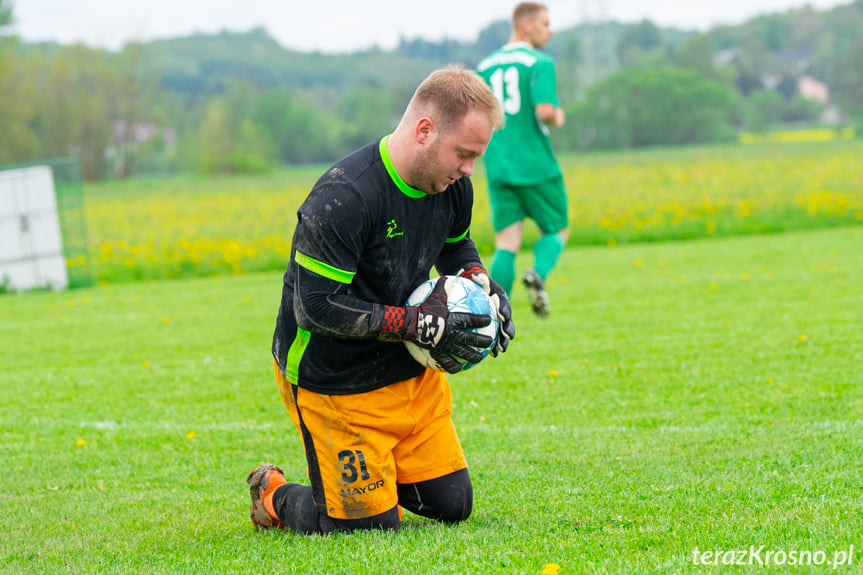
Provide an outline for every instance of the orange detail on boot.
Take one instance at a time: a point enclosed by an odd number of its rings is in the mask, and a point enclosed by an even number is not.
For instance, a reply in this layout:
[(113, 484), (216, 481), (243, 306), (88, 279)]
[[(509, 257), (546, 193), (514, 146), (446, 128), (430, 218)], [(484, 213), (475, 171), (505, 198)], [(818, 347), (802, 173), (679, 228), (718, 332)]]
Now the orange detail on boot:
[(279, 520), (274, 508), (273, 503), (273, 497), (277, 489), (281, 486), (287, 484), (287, 482), (282, 474), (277, 471), (270, 471), (264, 478), (261, 485), (262, 491), (262, 502), (265, 509), (274, 519)]

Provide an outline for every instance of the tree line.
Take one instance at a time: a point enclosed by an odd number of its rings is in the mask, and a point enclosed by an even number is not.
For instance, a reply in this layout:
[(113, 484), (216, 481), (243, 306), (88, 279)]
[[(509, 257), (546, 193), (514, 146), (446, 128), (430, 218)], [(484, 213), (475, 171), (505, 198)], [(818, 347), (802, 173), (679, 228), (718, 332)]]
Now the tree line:
[[(14, 37), (14, 10), (9, 0), (0, 0), (0, 165), (61, 156), (77, 156), (86, 180), (178, 171), (211, 173), (262, 171), (279, 165), (326, 163), (391, 130), (416, 84), (432, 69), (455, 61), (470, 67), (509, 38), (508, 23), (498, 21), (482, 31), (475, 42), (403, 40), (395, 50), (368, 49), (349, 54), (303, 53), (284, 49), (262, 29), (128, 44), (116, 53), (81, 45), (27, 44)], [(652, 22), (587, 24), (555, 34), (547, 49), (557, 59), (560, 96), (568, 115), (567, 127), (555, 134), (554, 145), (562, 152), (730, 141), (739, 129), (764, 130), (781, 123), (816, 123), (823, 116), (825, 104), (801, 96), (796, 83), (807, 74), (830, 87), (830, 105), (840, 120), (863, 123), (863, 0), (858, 1), (820, 13), (810, 7), (755, 18), (739, 26), (717, 27), (703, 34), (656, 27)]]

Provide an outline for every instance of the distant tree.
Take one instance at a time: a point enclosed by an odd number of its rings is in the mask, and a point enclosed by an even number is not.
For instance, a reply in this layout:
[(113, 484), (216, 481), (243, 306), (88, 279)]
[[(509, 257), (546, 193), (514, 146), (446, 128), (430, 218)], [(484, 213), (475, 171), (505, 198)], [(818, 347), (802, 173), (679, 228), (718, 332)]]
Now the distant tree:
[(14, 41), (6, 49), (0, 50), (0, 151), (0, 161), (30, 161), (48, 157), (73, 156), (79, 159), (83, 177), (88, 180), (98, 180), (110, 175), (110, 159), (116, 158), (121, 169), (129, 166), (132, 157), (121, 146), (115, 147), (115, 120), (125, 120), (132, 125), (141, 115), (141, 110), (152, 95), (141, 90), (142, 85), (135, 74), (136, 62), (126, 50), (117, 55), (80, 45), (51, 47), (45, 50), (28, 50)]
[(564, 40), (557, 62), (556, 69), (557, 76), (559, 97), (562, 103), (566, 103), (576, 98), (580, 89), (578, 82), (577, 66), (584, 56), (584, 47), (581, 39), (575, 35), (571, 35)]
[(738, 88), (746, 97), (753, 91), (762, 87), (761, 82), (762, 77), (775, 75), (780, 73), (779, 60), (775, 46), (781, 45), (781, 39), (770, 39), (771, 30), (778, 29), (774, 17), (760, 16), (745, 23), (737, 32), (736, 41), (732, 48), (735, 55), (735, 64), (738, 70), (737, 79)]
[(715, 46), (718, 51), (733, 49), (740, 45), (741, 31), (740, 27), (725, 25), (721, 25), (712, 29), (709, 34), (714, 40)]
[(405, 81), (396, 81), (388, 88), (388, 100), (390, 107), (389, 116), (394, 119), (400, 118), (412, 96), (416, 88), (416, 83)]
[(109, 173), (106, 152), (112, 140), (113, 132), (111, 103), (108, 96), (114, 80), (106, 52), (80, 45), (59, 48), (54, 54), (35, 55), (29, 62), (35, 83), (34, 98), (35, 115), (34, 123), (38, 128), (41, 152), (45, 156), (74, 156), (79, 159), (83, 177), (88, 180), (101, 180)]
[(33, 78), (29, 73), (28, 63), (17, 56), (16, 43), (12, 41), (0, 48), (0, 112), (0, 164), (23, 162), (35, 160), (42, 156), (39, 138), (35, 130), (37, 119), (36, 96)]
[[(853, 48), (842, 60), (838, 62), (833, 73), (834, 82), (832, 88), (833, 97), (845, 113), (854, 118), (863, 128), (863, 38), (861, 38)], [(855, 6), (859, 5), (863, 11), (863, 0), (858, 0)]]
[(114, 71), (109, 94), (105, 94), (110, 100), (113, 110), (112, 114), (115, 125), (119, 128), (115, 143), (117, 150), (117, 164), (114, 172), (122, 178), (128, 178), (132, 172), (132, 165), (140, 142), (135, 138), (136, 126), (145, 119), (147, 102), (153, 101), (157, 82), (155, 71), (152, 67), (146, 67), (141, 58), (142, 46), (137, 43), (128, 43), (119, 53), (112, 63)]
[(798, 93), (798, 77), (790, 74), (783, 74), (775, 88), (777, 92), (781, 94), (785, 100), (790, 102)]
[(788, 35), (788, 24), (786, 19), (781, 15), (770, 15), (757, 17), (752, 21), (752, 25), (756, 30), (756, 34), (760, 39), (764, 47), (771, 51), (776, 52), (780, 50), (783, 46), (783, 41)]
[(457, 60), (461, 49), (460, 43), (454, 40), (446, 39), (436, 42), (424, 40), (420, 38), (409, 40), (401, 37), (397, 51), (407, 57), (423, 59), (440, 62), (448, 62)]
[(671, 67), (624, 70), (599, 83), (590, 90), (584, 100), (568, 108), (569, 119), (563, 130), (561, 144), (580, 149), (600, 149), (641, 147), (661, 145), (678, 145), (719, 141), (731, 137), (730, 120), (734, 96), (731, 88), (691, 70)]
[(87, 180), (101, 180), (110, 173), (106, 151), (113, 141), (113, 103), (109, 98), (111, 84), (114, 80), (113, 74), (104, 52), (79, 46), (75, 48), (71, 55), (75, 61), (76, 71), (72, 85), (75, 101), (73, 116), (67, 119), (72, 121), (74, 129), (74, 139), (73, 146), (81, 163), (82, 175)]
[(736, 65), (736, 75), (734, 79), (734, 84), (736, 88), (744, 97), (748, 97), (753, 92), (762, 88), (763, 87), (762, 82), (760, 77), (751, 71), (744, 65)]
[(798, 93), (791, 98), (790, 101), (786, 101), (783, 108), (782, 117), (782, 122), (816, 122), (824, 110), (824, 105), (817, 101), (806, 98)]
[(784, 108), (784, 100), (782, 95), (772, 90), (759, 89), (755, 91), (742, 102), (742, 118), (745, 129), (757, 132), (765, 131), (781, 122)]
[(277, 160), (282, 164), (305, 164), (332, 160), (338, 155), (335, 133), (337, 129), (337, 121), (323, 109), (306, 103), (302, 98), (286, 91), (281, 90), (265, 93), (257, 102), (253, 115), (254, 121), (271, 139)]
[(661, 43), (661, 33), (658, 27), (654, 23), (647, 19), (643, 19), (639, 23), (627, 26), (623, 31), (618, 41), (617, 49), (619, 59), (625, 62), (627, 52), (634, 48), (641, 51), (648, 51), (660, 47)]
[(503, 46), (508, 41), (511, 31), (511, 23), (507, 20), (500, 20), (489, 25), (480, 31), (475, 47), (478, 53), (484, 56)]
[(369, 86), (354, 89), (346, 93), (339, 103), (337, 115), (342, 126), (342, 135), (341, 139), (344, 145), (351, 149), (357, 148), (387, 133), (393, 129), (395, 120), (392, 115), (391, 110), (386, 93)]
[(626, 50), (621, 59), (621, 68), (653, 68), (671, 65), (668, 53), (665, 48), (659, 47), (645, 50), (637, 47), (631, 47)]
[(672, 53), (672, 60), (677, 66), (694, 70), (706, 77), (713, 77), (716, 73), (714, 62), (715, 51), (714, 51), (712, 38), (707, 34), (693, 34), (686, 39), (682, 43), (675, 47)]
[(232, 157), (234, 148), (232, 138), (236, 136), (236, 131), (231, 125), (232, 123), (226, 106), (218, 99), (212, 99), (207, 106), (205, 115), (195, 138), (189, 143), (184, 143), (184, 152), (194, 163), (193, 167), (199, 172), (207, 174), (233, 171)]
[(251, 86), (244, 82), (232, 82), (225, 96), (212, 99), (209, 103), (203, 120), (197, 132), (197, 137), (187, 143), (186, 157), (191, 158), (197, 170), (204, 173), (261, 172), (271, 168), (274, 154), (271, 140), (263, 129), (253, 121), (255, 95)]
[(0, 42), (4, 41), (7, 37), (11, 35), (11, 27), (14, 22), (13, 11), (13, 3), (9, 0), (0, 0)]
[(37, 147), (34, 136), (29, 128), (33, 113), (32, 101), (28, 92), (28, 82), (26, 74), (21, 71), (21, 66), (17, 64), (17, 44), (14, 38), (10, 36), (11, 26), (13, 22), (12, 5), (8, 0), (0, 0), (0, 127), (0, 164), (35, 159), (31, 156)]
[(29, 127), (33, 111), (29, 96), (27, 94), (27, 81), (16, 65), (17, 57), (17, 44), (11, 34), (11, 26), (14, 21), (12, 11), (13, 6), (9, 0), (0, 0), (0, 127), (0, 163), (10, 163), (29, 159), (35, 145), (34, 139)]
[(783, 42), (783, 47), (779, 54), (778, 62), (784, 75), (796, 78), (805, 73), (821, 77), (826, 77), (823, 63), (832, 57), (831, 53), (838, 49), (845, 51), (841, 46), (845, 44), (845, 40), (839, 38), (842, 34), (835, 34), (840, 30), (829, 25), (829, 18), (815, 10), (811, 5), (807, 4), (800, 9), (789, 12), (785, 18), (788, 36)]
[[(90, 179), (112, 172), (104, 153), (112, 154), (120, 174), (133, 173), (145, 149), (148, 165), (155, 165), (155, 155), (179, 151), (189, 158), (216, 144), (200, 140), (203, 132), (228, 134), (249, 157), (231, 153), (219, 169), (234, 170), (277, 162), (303, 163), (329, 160), (390, 130), (417, 84), (445, 58), (472, 66), (509, 39), (509, 22), (503, 19), (482, 29), (476, 42), (404, 40), (402, 50), (367, 49), (350, 54), (299, 52), (283, 48), (262, 28), (236, 33), (200, 34), (130, 46), (118, 53), (47, 43), (22, 43), (12, 34), (14, 0), (0, 0), (0, 161), (18, 161), (54, 155), (78, 155)], [(757, 17), (736, 26), (719, 26), (701, 35), (661, 28), (646, 19), (636, 24), (585, 24), (557, 31), (545, 50), (557, 59), (559, 97), (567, 109), (590, 110), (612, 123), (603, 129), (590, 117), (584, 126), (606, 136), (620, 133), (619, 144), (631, 146), (650, 139), (629, 129), (646, 122), (636, 106), (616, 92), (602, 93), (606, 105), (627, 116), (625, 124), (585, 96), (591, 84), (619, 69), (618, 54), (627, 66), (645, 70), (639, 100), (651, 101), (657, 89), (647, 81), (647, 70), (676, 66), (731, 87), (746, 97), (764, 88), (764, 78), (784, 78), (778, 89), (787, 97), (780, 107), (780, 120), (812, 117), (814, 106), (795, 97), (795, 81), (803, 72), (824, 80), (844, 115), (863, 117), (863, 60), (860, 33), (863, 28), (863, 0), (856, 0), (824, 11), (807, 6), (784, 13)], [(172, 127), (182, 144), (175, 151), (166, 140), (114, 149), (114, 122), (128, 124), (143, 121)], [(733, 108), (734, 126), (762, 123), (763, 115), (755, 112), (762, 95)], [(588, 133), (571, 118), (565, 131), (555, 131), (555, 146)], [(719, 126), (726, 106), (723, 102), (718, 111), (702, 110), (698, 130)], [(242, 106), (231, 97), (234, 78), (244, 78), (252, 91)], [(278, 94), (288, 98), (282, 107), (263, 97), (257, 94)], [(678, 127), (687, 122), (677, 122), (667, 130), (666, 141), (676, 141)], [(720, 68), (714, 67), (714, 52), (728, 57)], [(652, 106), (662, 118), (664, 100)], [(153, 78), (154, 89), (147, 89), (148, 78)]]

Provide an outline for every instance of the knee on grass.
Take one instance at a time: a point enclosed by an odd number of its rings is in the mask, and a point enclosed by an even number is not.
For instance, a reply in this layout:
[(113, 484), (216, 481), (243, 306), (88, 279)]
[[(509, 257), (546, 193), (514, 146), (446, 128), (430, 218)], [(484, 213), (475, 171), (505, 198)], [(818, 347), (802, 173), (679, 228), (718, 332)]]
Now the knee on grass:
[(472, 485), (467, 469), (463, 469), (442, 477), (422, 482), (398, 485), (399, 503), (406, 509), (416, 514), (447, 523), (457, 523), (465, 520), (471, 515), (473, 502)]

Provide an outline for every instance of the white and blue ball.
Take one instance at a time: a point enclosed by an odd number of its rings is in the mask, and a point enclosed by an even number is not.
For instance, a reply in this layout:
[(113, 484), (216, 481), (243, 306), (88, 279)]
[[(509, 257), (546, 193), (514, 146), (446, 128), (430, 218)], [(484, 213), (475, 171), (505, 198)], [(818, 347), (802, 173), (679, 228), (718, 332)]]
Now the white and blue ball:
[[(474, 348), (482, 354), (483, 359), (488, 356), (497, 344), (499, 325), (496, 315), (489, 297), (481, 287), (469, 279), (458, 276), (447, 276), (448, 308), (450, 312), (462, 313), (485, 314), (491, 318), (491, 323), (487, 326), (472, 329), (472, 331), (487, 335), (494, 341), (486, 348)], [(420, 364), (437, 371), (446, 371), (431, 356), (427, 350), (409, 341), (404, 341), (409, 352)], [(422, 283), (411, 293), (405, 305), (410, 306), (416, 306), (422, 303), (433, 290), (440, 278), (436, 277)], [(476, 365), (466, 360), (460, 360), (464, 371)]]

